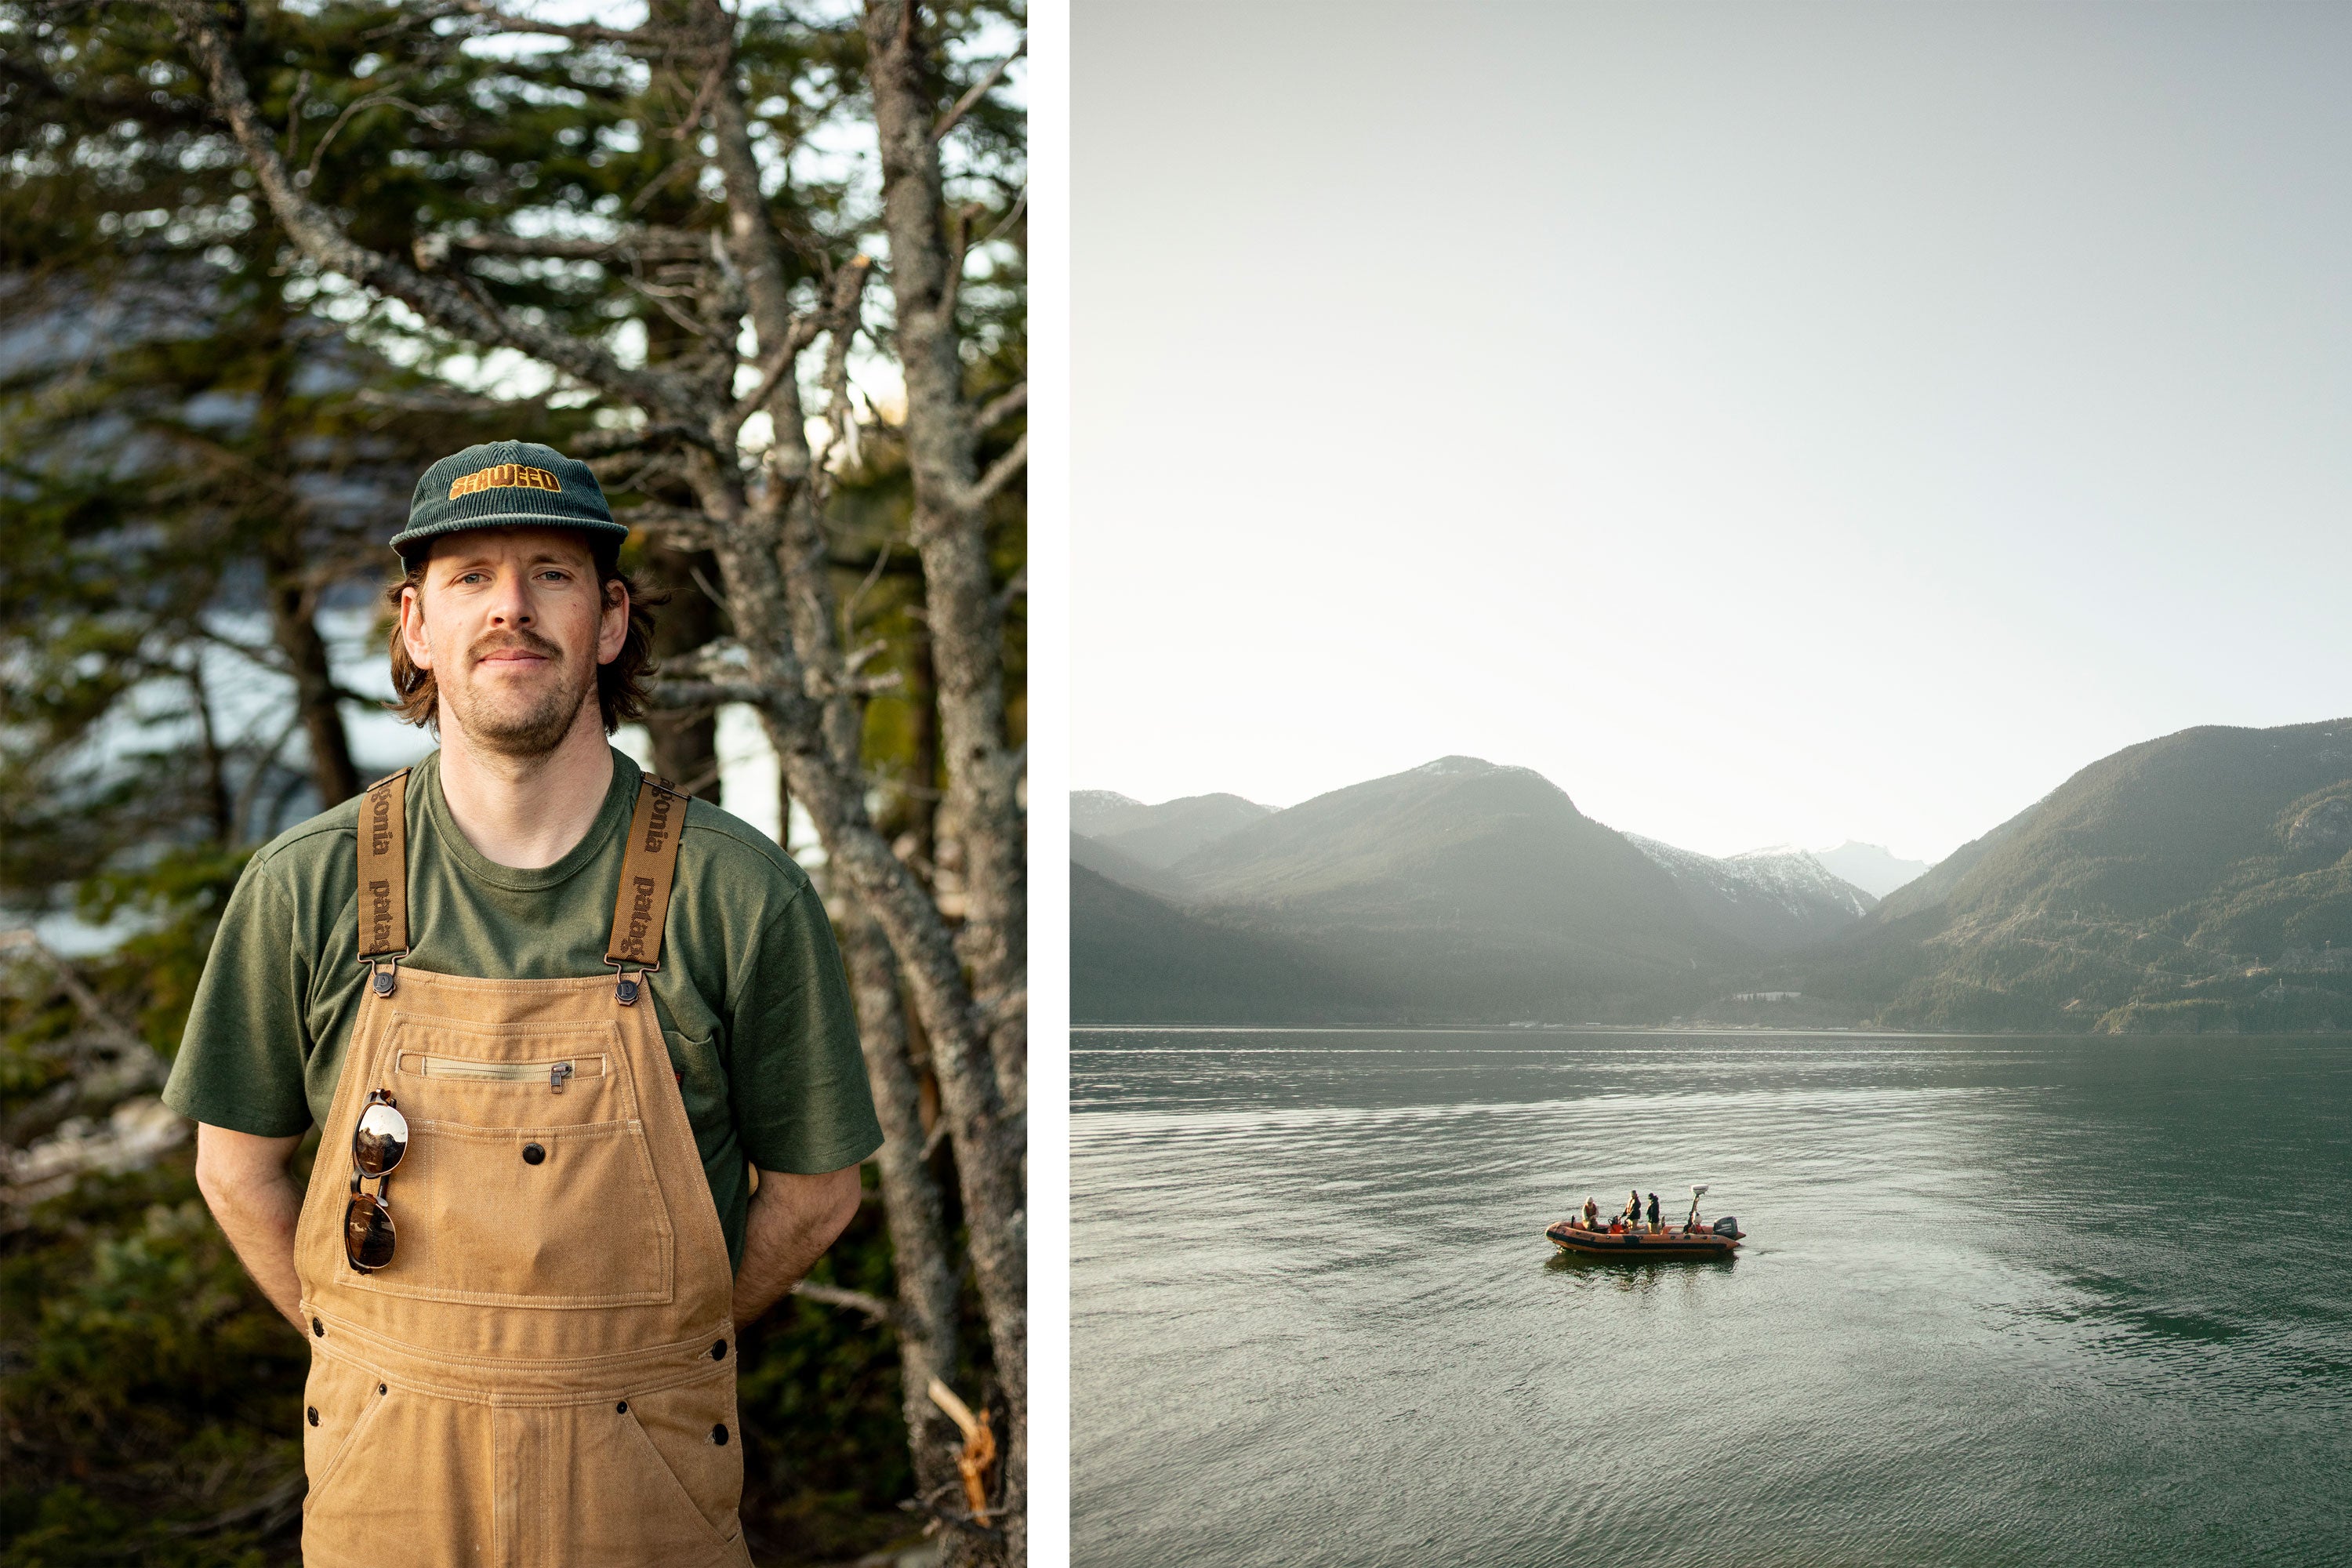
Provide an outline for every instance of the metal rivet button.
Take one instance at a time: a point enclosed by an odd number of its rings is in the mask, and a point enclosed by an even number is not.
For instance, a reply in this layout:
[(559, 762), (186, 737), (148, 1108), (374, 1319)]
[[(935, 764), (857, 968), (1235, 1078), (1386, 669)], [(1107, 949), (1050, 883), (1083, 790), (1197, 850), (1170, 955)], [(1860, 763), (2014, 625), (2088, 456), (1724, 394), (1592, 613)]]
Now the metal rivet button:
[(729, 1440), (729, 1432), (724, 1424), (713, 1426), (711, 1436), (713, 1443), (719, 1446), (725, 1446)]
[(388, 1393), (388, 1389), (387, 1385), (380, 1383), (378, 1388), (378, 1392), (381, 1396)]
[(625, 1401), (616, 1403), (616, 1414), (626, 1414), (629, 1406)]
[(723, 1360), (727, 1352), (727, 1342), (722, 1339), (714, 1343), (710, 1352), (711, 1360)]
[(316, 1407), (307, 1407), (306, 1414), (308, 1424), (315, 1428), (320, 1423), (320, 1416)]
[(521, 1152), (523, 1160), (530, 1164), (536, 1165), (543, 1162), (546, 1156), (545, 1149), (537, 1142), (525, 1144)]
[(311, 1321), (311, 1325), (314, 1336), (324, 1337), (325, 1331), (321, 1321), (315, 1316)]

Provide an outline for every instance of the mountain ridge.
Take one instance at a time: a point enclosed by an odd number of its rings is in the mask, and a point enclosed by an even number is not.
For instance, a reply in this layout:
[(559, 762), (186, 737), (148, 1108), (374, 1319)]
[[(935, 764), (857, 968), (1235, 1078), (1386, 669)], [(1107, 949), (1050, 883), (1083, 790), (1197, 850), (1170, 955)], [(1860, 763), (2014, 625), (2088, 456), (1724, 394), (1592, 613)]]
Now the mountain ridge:
[(1877, 900), (1804, 851), (1772, 851), (1716, 858), (1608, 828), (1539, 773), (1456, 756), (1328, 793), (1202, 843), (1163, 869), (1087, 853), (1136, 882), (1157, 877), (1155, 901), (1232, 942), (1277, 947), (1298, 960), (1287, 975), (1349, 975), (1349, 1005), (1427, 1021), (1663, 1022), (1695, 1016), (1936, 1030), (2139, 1033), (2352, 1030), (2352, 719), (2269, 728), (2200, 725), (2126, 747), (2077, 770), (2055, 789)]
[(1165, 869), (1182, 883), (1181, 910), (1225, 930), (1301, 945), (1351, 973), (1381, 975), (1405, 1012), (1437, 1019), (1626, 1016), (1653, 993), (1686, 997), (1695, 974), (1755, 954), (1696, 916), (1675, 882), (1620, 834), (1583, 816), (1565, 792), (1533, 770), (1454, 755), (1337, 790), (1260, 818), (1200, 847)]
[(1274, 810), (1234, 795), (1222, 793), (1180, 798), (1150, 805), (1136, 805), (1108, 816), (1088, 836), (1154, 868), (1165, 868), (1194, 851), (1272, 814)]

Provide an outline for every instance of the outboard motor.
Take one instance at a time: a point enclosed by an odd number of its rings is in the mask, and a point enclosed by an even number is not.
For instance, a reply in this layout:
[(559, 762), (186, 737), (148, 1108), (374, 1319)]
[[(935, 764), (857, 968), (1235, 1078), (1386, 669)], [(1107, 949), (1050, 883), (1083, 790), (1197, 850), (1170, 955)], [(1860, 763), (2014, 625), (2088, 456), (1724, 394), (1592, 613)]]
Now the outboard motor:
[(1738, 1240), (1743, 1234), (1739, 1229), (1736, 1217), (1726, 1215), (1716, 1220), (1711, 1227), (1714, 1235)]

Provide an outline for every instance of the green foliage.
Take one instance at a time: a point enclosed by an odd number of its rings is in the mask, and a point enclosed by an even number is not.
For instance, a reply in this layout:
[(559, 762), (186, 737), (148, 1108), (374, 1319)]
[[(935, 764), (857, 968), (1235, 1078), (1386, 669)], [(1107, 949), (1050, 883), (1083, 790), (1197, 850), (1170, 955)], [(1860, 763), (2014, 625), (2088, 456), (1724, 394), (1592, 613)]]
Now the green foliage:
[(220, 914), (254, 849), (251, 846), (225, 847), (216, 844), (170, 849), (136, 872), (101, 874), (79, 888), (79, 913), (101, 925), (128, 915), (135, 921), (136, 932), (94, 963), (99, 981), (127, 1004), (121, 1010), (145, 1039), (168, 1058), (176, 1050)]
[(291, 1561), (282, 1542), (264, 1552), (264, 1536), (281, 1531), (289, 1478), (299, 1477), (299, 1399), (309, 1356), (299, 1340), (254, 1290), (195, 1194), (191, 1158), (185, 1152), (151, 1170), (123, 1176), (85, 1178), (70, 1195), (42, 1205), (0, 1250), (0, 1396), (10, 1458), (0, 1490), (0, 1564), (58, 1564), (122, 1561), (221, 1565)]

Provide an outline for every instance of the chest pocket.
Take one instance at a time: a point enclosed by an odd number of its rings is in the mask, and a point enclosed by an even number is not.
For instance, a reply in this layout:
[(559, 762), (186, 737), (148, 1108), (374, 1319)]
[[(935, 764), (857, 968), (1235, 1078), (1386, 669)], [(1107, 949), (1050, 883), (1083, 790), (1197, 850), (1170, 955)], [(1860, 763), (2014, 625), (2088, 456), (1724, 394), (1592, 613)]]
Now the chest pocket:
[(391, 1265), (353, 1283), (386, 1294), (489, 1305), (585, 1308), (667, 1302), (674, 1292), (674, 1235), (615, 1025), (465, 1025), (401, 1015), (389, 1026), (382, 1062), (413, 1136), (386, 1188), (397, 1241)]

